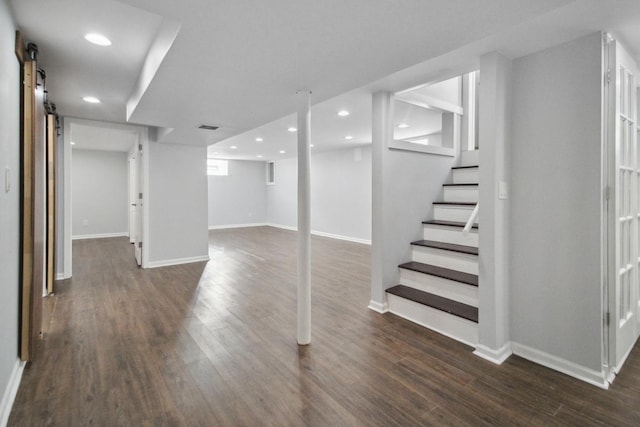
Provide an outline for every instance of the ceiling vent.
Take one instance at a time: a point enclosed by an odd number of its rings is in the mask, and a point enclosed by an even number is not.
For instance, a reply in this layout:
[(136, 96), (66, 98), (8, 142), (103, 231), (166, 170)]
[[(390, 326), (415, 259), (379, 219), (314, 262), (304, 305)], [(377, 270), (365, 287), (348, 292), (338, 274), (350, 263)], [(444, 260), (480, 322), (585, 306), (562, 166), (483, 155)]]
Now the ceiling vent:
[(208, 125), (203, 124), (198, 127), (199, 129), (210, 130), (217, 130), (219, 128), (218, 126)]

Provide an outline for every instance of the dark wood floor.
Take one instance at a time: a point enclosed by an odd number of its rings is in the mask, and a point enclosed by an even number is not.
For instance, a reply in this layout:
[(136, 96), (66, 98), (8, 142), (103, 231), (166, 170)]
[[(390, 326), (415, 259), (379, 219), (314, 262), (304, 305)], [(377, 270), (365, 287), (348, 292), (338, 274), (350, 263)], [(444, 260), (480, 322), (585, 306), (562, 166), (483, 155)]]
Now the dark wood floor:
[(10, 420), (9, 426), (164, 425), (206, 426), (399, 425), (640, 425), (640, 350), (636, 348), (610, 391), (605, 391), (513, 356), (499, 368), (473, 355), (470, 348), (390, 314), (380, 315), (367, 309), (369, 297), (369, 248), (363, 245), (313, 237), (313, 343), (300, 349), (295, 342), (295, 233), (267, 227), (210, 232), (211, 262), (146, 270), (136, 268), (131, 248), (125, 238), (74, 241), (74, 278), (59, 284), (53, 313), (45, 340), (39, 343), (40, 358), (25, 371)]

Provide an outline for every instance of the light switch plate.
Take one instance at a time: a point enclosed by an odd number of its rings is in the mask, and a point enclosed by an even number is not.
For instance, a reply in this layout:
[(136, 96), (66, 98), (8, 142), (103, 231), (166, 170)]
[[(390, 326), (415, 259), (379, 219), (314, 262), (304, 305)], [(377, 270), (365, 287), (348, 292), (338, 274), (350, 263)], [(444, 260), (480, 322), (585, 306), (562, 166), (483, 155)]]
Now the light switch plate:
[(500, 181), (499, 183), (498, 196), (499, 199), (504, 200), (508, 198), (508, 194), (507, 183), (504, 181)]

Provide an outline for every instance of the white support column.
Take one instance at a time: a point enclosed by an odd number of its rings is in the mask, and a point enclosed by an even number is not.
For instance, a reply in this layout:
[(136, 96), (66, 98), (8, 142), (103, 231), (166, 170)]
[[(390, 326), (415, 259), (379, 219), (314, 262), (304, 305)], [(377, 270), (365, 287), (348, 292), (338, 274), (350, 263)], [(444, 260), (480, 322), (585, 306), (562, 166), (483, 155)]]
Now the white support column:
[(298, 232), (298, 273), (297, 296), (297, 341), (299, 345), (308, 345), (311, 341), (311, 260), (310, 187), (310, 91), (300, 91), (296, 93), (298, 99), (297, 114), (298, 190), (298, 221), (297, 226)]
[(388, 225), (386, 217), (385, 200), (385, 174), (387, 159), (388, 143), (393, 137), (393, 95), (388, 92), (378, 92), (373, 94), (372, 101), (372, 238), (371, 261), (371, 297), (369, 308), (380, 313), (386, 312), (388, 308), (385, 290), (392, 282), (393, 270), (398, 270), (394, 264), (392, 270), (389, 266), (389, 261), (385, 255), (385, 230)]
[(480, 160), (480, 192), (479, 201), (482, 206), (482, 221), (479, 230), (479, 242), (480, 248), (479, 263), (479, 343), (474, 354), (496, 363), (502, 363), (511, 353), (509, 333), (509, 285), (508, 281), (509, 253), (509, 205), (506, 194), (502, 199), (499, 195), (499, 188), (504, 187), (506, 193), (509, 177), (508, 160), (510, 156), (510, 144), (509, 140), (511, 72), (511, 61), (498, 53), (494, 52), (481, 56), (480, 61), (480, 73), (482, 81), (479, 92), (480, 102), (479, 120)]

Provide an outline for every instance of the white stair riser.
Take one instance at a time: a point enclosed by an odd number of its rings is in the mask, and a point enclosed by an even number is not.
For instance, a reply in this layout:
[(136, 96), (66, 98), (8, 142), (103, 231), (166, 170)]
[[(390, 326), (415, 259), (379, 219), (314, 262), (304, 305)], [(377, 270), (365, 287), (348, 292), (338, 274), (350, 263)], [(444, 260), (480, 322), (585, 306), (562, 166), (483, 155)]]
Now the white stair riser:
[(412, 248), (412, 260), (423, 263), (477, 275), (478, 273), (478, 256), (439, 249), (413, 245)]
[(479, 165), (479, 150), (475, 150), (471, 151), (463, 151), (461, 152), (460, 161), (460, 166), (466, 166)]
[(479, 192), (477, 186), (473, 186), (471, 187), (444, 187), (444, 201), (449, 202), (470, 202), (477, 203), (479, 198)]
[[(470, 217), (473, 210), (475, 206), (461, 206), (439, 205), (434, 205), (434, 219), (439, 220), (452, 221), (466, 223)], [(475, 223), (479, 223), (479, 215), (477, 215)]]
[(429, 293), (434, 294), (472, 306), (478, 307), (478, 287), (462, 283), (401, 268), (400, 271), (400, 284)]
[(390, 312), (456, 340), (471, 346), (476, 346), (478, 342), (478, 329), (476, 323), (458, 317), (391, 294), (387, 294), (389, 310)]
[(453, 178), (452, 180), (454, 184), (472, 183), (476, 184), (479, 183), (479, 171), (477, 167), (472, 169), (459, 169), (453, 170)]
[(478, 236), (477, 229), (470, 230), (468, 234), (464, 234), (461, 227), (452, 227), (432, 225), (425, 224), (423, 227), (423, 238), (426, 240), (431, 240), (476, 247), (478, 247)]

